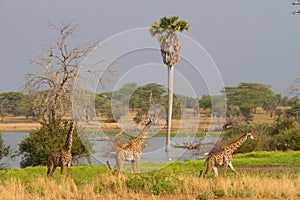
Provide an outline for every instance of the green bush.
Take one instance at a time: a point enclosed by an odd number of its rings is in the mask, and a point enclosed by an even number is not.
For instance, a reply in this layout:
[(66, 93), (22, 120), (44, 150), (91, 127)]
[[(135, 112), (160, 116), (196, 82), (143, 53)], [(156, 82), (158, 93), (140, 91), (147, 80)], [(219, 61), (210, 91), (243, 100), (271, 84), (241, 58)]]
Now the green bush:
[(260, 142), (262, 138), (261, 131), (267, 129), (268, 129), (268, 125), (264, 124), (260, 124), (262, 125), (243, 125), (236, 127), (231, 128), (224, 133), (224, 136), (219, 146), (222, 146), (231, 142), (235, 140), (239, 137), (245, 134), (250, 131), (251, 131), (255, 138), (256, 136), (257, 140), (248, 140), (244, 143), (237, 149), (235, 153), (244, 153), (253, 151), (259, 149), (258, 144), (260, 144)]
[(278, 150), (286, 151), (289, 150), (300, 150), (300, 127), (296, 127), (296, 128), (289, 129), (284, 131), (281, 133), (274, 136), (274, 145), (277, 151)]
[[(30, 132), (30, 136), (23, 140), (19, 146), (19, 154), (24, 155), (20, 164), (22, 168), (29, 166), (46, 165), (48, 157), (53, 151), (58, 151), (62, 148), (65, 143), (66, 138), (70, 127), (67, 123), (63, 122), (56, 122), (55, 124), (43, 125), (40, 129)], [(82, 141), (79, 137), (78, 132), (75, 130), (73, 134), (72, 155), (78, 159), (82, 157), (89, 158), (89, 153), (86, 141), (84, 146)]]
[(145, 187), (145, 182), (142, 178), (137, 176), (133, 176), (126, 180), (126, 187), (131, 190), (137, 193), (137, 192), (142, 191)]
[(272, 136), (268, 143), (270, 147), (269, 151), (270, 150), (280, 150), (284, 151), (291, 150), (300, 150), (300, 125), (294, 119), (288, 118), (279, 118), (273, 125), (271, 128), (270, 135)]
[[(9, 152), (10, 146), (6, 146), (5, 147), (4, 142), (2, 138), (1, 133), (0, 136), (0, 160), (5, 157), (9, 155)], [(4, 165), (0, 163), (0, 170), (3, 166)]]
[(225, 191), (222, 189), (215, 189), (214, 188), (213, 193), (216, 197), (222, 198), (226, 196)]
[(202, 194), (198, 194), (196, 198), (196, 200), (208, 200), (207, 194), (205, 193), (200, 193)]
[(100, 184), (101, 185), (94, 186), (93, 191), (97, 194), (101, 194), (104, 189), (104, 185)]
[(251, 131), (257, 140), (253, 141), (254, 140), (249, 140), (244, 143), (240, 147), (235, 153), (244, 153), (254, 151), (268, 151), (279, 150), (283, 151), (292, 150), (300, 150), (300, 125), (294, 119), (288, 118), (278, 118), (272, 125), (264, 124), (251, 124), (243, 125), (231, 128), (225, 132), (222, 140), (218, 146), (221, 146), (229, 143), (249, 131)]

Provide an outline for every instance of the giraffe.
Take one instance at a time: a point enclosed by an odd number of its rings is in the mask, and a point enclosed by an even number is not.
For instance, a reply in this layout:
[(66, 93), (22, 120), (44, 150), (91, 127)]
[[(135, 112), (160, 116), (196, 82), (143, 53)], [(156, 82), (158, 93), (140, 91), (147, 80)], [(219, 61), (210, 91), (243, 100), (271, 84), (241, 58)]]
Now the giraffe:
[(65, 144), (61, 150), (60, 151), (51, 153), (49, 157), (48, 156), (47, 166), (48, 170), (47, 173), (47, 177), (50, 179), (52, 176), (57, 166), (58, 168), (58, 165), (61, 169), (60, 174), (60, 179), (62, 180), (64, 166), (67, 166), (68, 170), (68, 178), (70, 178), (70, 171), (72, 159), (71, 149), (72, 147), (72, 137), (75, 127), (75, 122), (73, 121), (72, 120), (70, 128), (68, 132)]
[(109, 167), (112, 171), (114, 173), (122, 170), (123, 165), (125, 161), (131, 161), (131, 173), (134, 173), (134, 165), (136, 162), (136, 169), (137, 173), (140, 173), (140, 158), (141, 158), (144, 145), (144, 142), (149, 131), (154, 122), (150, 119), (146, 124), (142, 131), (136, 136), (130, 139), (129, 143), (127, 144), (121, 144), (117, 145), (116, 156), (115, 154), (116, 164), (113, 170), (112, 168), (111, 168), (108, 162), (107, 163)]
[[(232, 142), (228, 144), (224, 145), (220, 151), (208, 156), (206, 160), (207, 164), (207, 167), (205, 172), (204, 175), (205, 178), (212, 169), (214, 172), (215, 177), (218, 177), (218, 173), (217, 166), (220, 165), (224, 165), (224, 175), (226, 178), (228, 165), (230, 169), (237, 175), (238, 173), (234, 168), (232, 164), (232, 154), (249, 138), (253, 140), (255, 140), (255, 139), (251, 132), (249, 132), (241, 136)], [(202, 171), (201, 169), (199, 177), (200, 176), (202, 175)]]

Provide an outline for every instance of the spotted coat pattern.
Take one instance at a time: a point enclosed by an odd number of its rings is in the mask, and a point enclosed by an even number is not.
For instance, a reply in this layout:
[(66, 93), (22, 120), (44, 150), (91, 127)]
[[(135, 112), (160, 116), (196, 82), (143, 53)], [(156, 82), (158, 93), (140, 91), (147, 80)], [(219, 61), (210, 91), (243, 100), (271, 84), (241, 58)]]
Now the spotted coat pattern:
[(134, 173), (134, 165), (136, 162), (136, 169), (137, 173), (140, 173), (140, 158), (141, 158), (145, 140), (149, 130), (154, 122), (150, 121), (145, 125), (143, 129), (137, 136), (130, 139), (129, 143), (125, 145), (118, 145), (115, 157), (116, 161), (116, 164), (114, 168), (114, 172), (116, 172), (121, 171), (125, 161), (130, 161), (131, 163), (131, 173)]
[(208, 173), (213, 169), (215, 177), (218, 177), (218, 173), (217, 166), (220, 165), (224, 165), (224, 176), (228, 175), (227, 174), (227, 167), (229, 167), (237, 176), (238, 172), (235, 169), (232, 164), (232, 156), (233, 152), (237, 150), (248, 138), (253, 139), (255, 139), (251, 132), (247, 132), (249, 133), (243, 135), (234, 141), (228, 144), (223, 146), (221, 151), (218, 152), (208, 156), (207, 160), (206, 158), (207, 165), (206, 172), (205, 170), (204, 176), (206, 177)]
[(62, 179), (63, 171), (64, 167), (67, 166), (68, 172), (68, 176), (70, 179), (70, 171), (72, 159), (71, 149), (72, 147), (72, 136), (75, 128), (75, 124), (76, 123), (72, 122), (70, 129), (67, 136), (66, 142), (62, 149), (60, 151), (51, 153), (49, 157), (48, 156), (47, 166), (48, 170), (47, 173), (47, 177), (50, 178), (51, 178), (56, 168), (59, 167), (61, 168), (60, 174), (60, 178)]

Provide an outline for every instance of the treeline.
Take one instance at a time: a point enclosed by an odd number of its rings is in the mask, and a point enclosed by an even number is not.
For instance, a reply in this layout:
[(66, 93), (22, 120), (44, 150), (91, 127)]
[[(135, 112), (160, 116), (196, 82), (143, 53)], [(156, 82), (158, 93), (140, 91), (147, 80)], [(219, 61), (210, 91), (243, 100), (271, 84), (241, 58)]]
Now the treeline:
[[(270, 86), (257, 83), (241, 83), (235, 87), (225, 87), (221, 95), (217, 96), (204, 95), (201, 99), (193, 98), (181, 95), (174, 95), (173, 118), (181, 118), (185, 109), (196, 116), (200, 113), (192, 113), (201, 110), (216, 117), (226, 115), (226, 120), (233, 124), (232, 127), (224, 131), (223, 143), (230, 141), (248, 131), (252, 131), (257, 138), (257, 141), (249, 141), (239, 149), (239, 152), (247, 152), (255, 150), (300, 150), (300, 125), (299, 121), (300, 115), (300, 101), (298, 97), (289, 98), (276, 94), (271, 90)], [(161, 85), (152, 83), (141, 86), (135, 83), (126, 83), (118, 91), (95, 94), (95, 109), (98, 115), (105, 115), (108, 121), (118, 121), (128, 110), (135, 114), (134, 120), (138, 122), (142, 120), (143, 115), (147, 115), (152, 105), (159, 105), (161, 109), (156, 109), (156, 115), (165, 116), (167, 107), (167, 90)], [(47, 125), (40, 129), (31, 132), (29, 137), (23, 140), (20, 145), (19, 151), (20, 155), (24, 155), (21, 164), (22, 167), (45, 164), (47, 156), (53, 149), (59, 150), (65, 138), (62, 133), (67, 131), (68, 127), (53, 126), (57, 128), (49, 130)], [(9, 115), (19, 116), (20, 115), (39, 120), (39, 115), (35, 113), (34, 106), (41, 99), (36, 99), (39, 95), (29, 95), (19, 92), (7, 92), (0, 94), (0, 111), (2, 119)], [(260, 123), (258, 124), (250, 123), (257, 108), (263, 108), (270, 116), (274, 118), (274, 123), (270, 124)], [(74, 136), (74, 147), (71, 152), (79, 159), (83, 157), (89, 159), (88, 147), (84, 146), (80, 140), (76, 132)], [(8, 147), (4, 146), (0, 136), (0, 159), (8, 154)], [(92, 108), (87, 108), (86, 112), (88, 116), (93, 117)], [(61, 123), (59, 119), (56, 123)], [(82, 120), (86, 120), (84, 116)]]
[[(235, 87), (225, 87), (221, 95), (215, 96), (203, 95), (201, 99), (193, 98), (181, 95), (174, 95), (173, 116), (174, 119), (180, 119), (182, 108), (194, 110), (204, 109), (209, 111), (213, 107), (213, 111), (212, 115), (217, 116), (224, 116), (226, 111), (226, 117), (231, 121), (243, 121), (248, 123), (253, 119), (253, 115), (259, 107), (264, 109), (271, 117), (277, 118), (283, 116), (295, 119), (298, 123), (300, 119), (300, 102), (299, 97), (294, 97), (290, 98), (286, 96), (282, 97), (280, 94), (276, 94), (272, 91), (270, 86), (258, 83), (241, 83)], [(159, 104), (166, 110), (168, 105), (167, 102), (167, 90), (164, 86), (154, 83), (147, 84), (141, 87), (136, 83), (126, 83), (119, 90), (112, 92), (107, 92), (95, 95), (95, 107), (97, 114), (102, 115), (107, 117), (108, 121), (118, 121), (126, 112), (126, 108), (132, 112), (136, 113), (135, 119), (138, 123), (143, 115), (147, 113), (151, 105)], [(39, 116), (34, 110), (35, 103), (40, 101), (35, 98), (39, 95), (28, 95), (21, 92), (6, 92), (0, 94), (0, 112), (1, 120), (5, 120), (5, 116), (24, 116), (38, 120)], [(86, 114), (94, 118), (95, 113), (92, 113), (93, 108), (87, 108)], [(223, 100), (226, 100), (226, 104), (224, 104)]]

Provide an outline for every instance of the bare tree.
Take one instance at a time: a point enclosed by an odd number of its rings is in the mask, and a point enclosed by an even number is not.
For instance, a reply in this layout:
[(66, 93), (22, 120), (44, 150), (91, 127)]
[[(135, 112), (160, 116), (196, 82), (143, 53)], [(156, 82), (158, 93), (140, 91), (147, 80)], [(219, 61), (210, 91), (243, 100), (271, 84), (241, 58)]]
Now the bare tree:
[[(71, 22), (63, 22), (58, 25), (53, 24), (49, 24), (49, 28), (54, 31), (55, 35), (50, 41), (47, 47), (41, 49), (35, 59), (31, 60), (31, 63), (42, 67), (42, 70), (36, 73), (31, 73), (26, 75), (25, 90), (27, 93), (35, 95), (33, 106), (33, 109), (36, 115), (40, 117), (42, 123), (48, 124), (60, 119), (67, 114), (69, 114), (72, 109), (71, 96), (74, 85), (74, 81), (79, 72), (80, 62), (98, 45), (98, 41), (76, 46), (72, 45), (71, 40), (78, 29), (78, 24)], [(88, 70), (88, 73), (97, 74), (97, 70)]]

